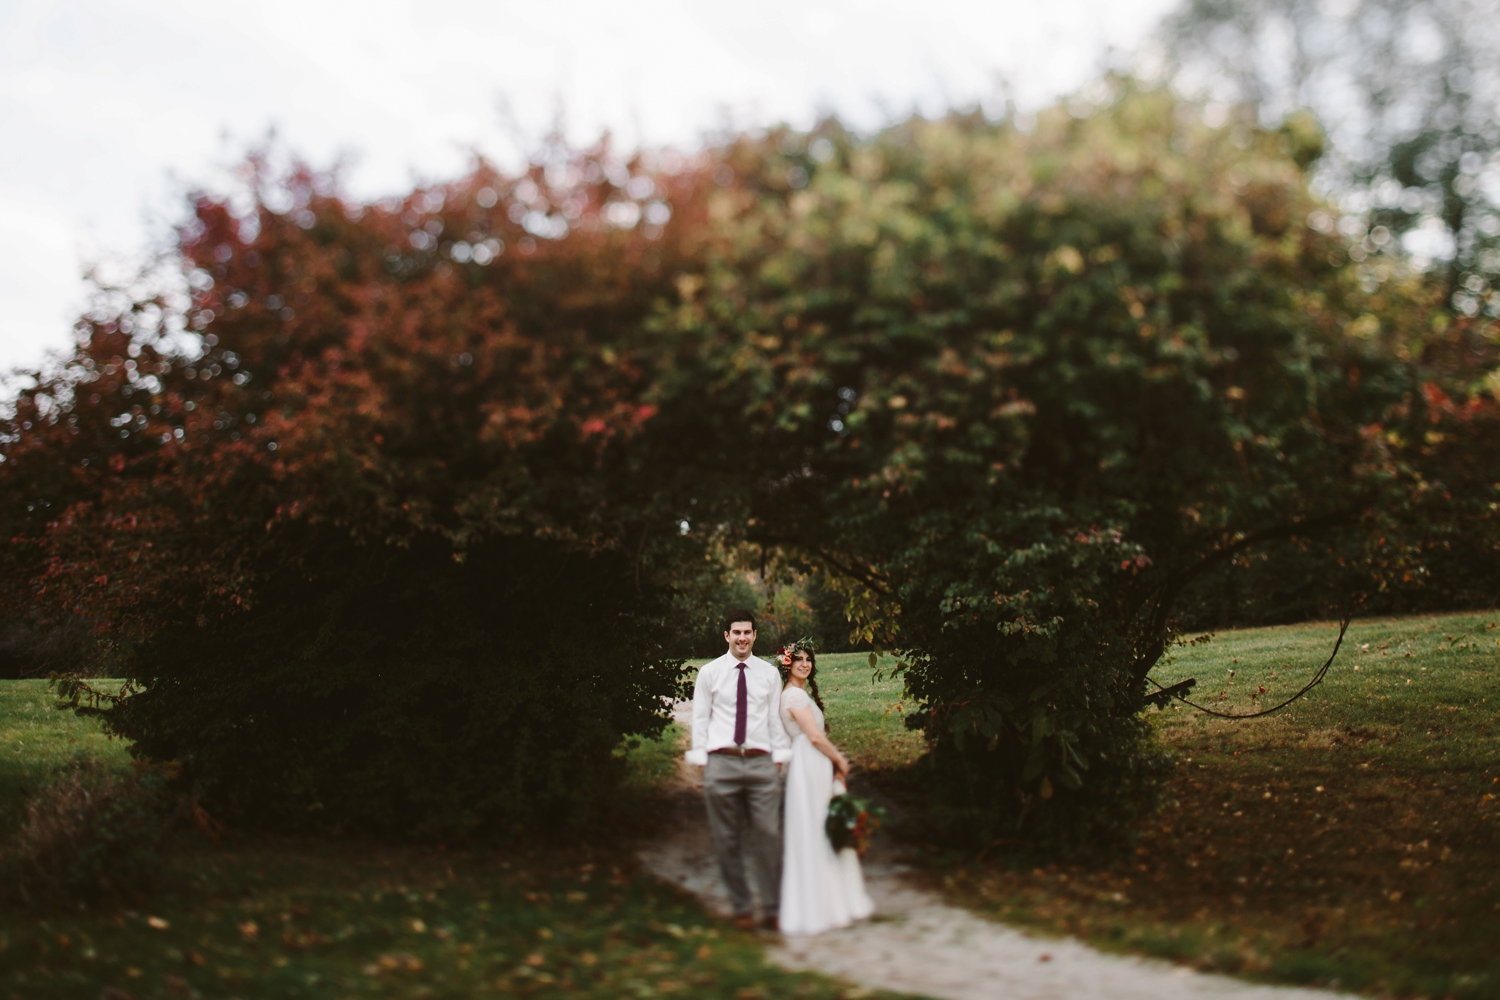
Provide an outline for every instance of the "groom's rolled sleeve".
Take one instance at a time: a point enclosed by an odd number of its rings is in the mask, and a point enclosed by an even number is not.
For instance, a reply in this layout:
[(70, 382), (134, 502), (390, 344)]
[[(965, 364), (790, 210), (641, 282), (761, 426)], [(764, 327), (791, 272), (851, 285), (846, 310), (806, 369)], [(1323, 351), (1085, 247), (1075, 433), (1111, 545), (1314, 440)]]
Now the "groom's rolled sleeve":
[(695, 685), (692, 720), (691, 748), (684, 754), (687, 763), (702, 767), (707, 765), (708, 755), (709, 723), (711, 714), (712, 696), (711, 685), (704, 682), (706, 670), (700, 669)]

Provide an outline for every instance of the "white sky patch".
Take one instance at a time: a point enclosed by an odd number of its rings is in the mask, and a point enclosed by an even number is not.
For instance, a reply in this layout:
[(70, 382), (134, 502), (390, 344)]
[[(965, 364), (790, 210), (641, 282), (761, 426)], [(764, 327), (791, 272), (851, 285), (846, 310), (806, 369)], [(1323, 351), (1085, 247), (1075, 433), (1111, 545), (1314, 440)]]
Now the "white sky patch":
[(0, 5), (0, 358), (0, 369), (39, 363), (47, 350), (63, 350), (88, 292), (81, 273), (103, 256), (140, 257), (182, 214), (181, 194), (191, 185), (223, 186), (224, 171), (273, 127), (281, 144), (322, 167), (346, 156), (351, 193), (370, 198), (459, 174), (476, 150), (507, 164), (561, 117), (572, 140), (589, 141), (608, 128), (622, 145), (694, 145), (706, 132), (786, 121), (805, 127), (823, 112), (835, 112), (855, 127), (871, 127), (912, 110), (937, 114), (950, 105), (997, 100), (1004, 79), (1022, 107), (1032, 108), (1089, 81), (1107, 48), (1134, 49), (1174, 4), (1169, 0), (1055, 0), (1051, 3), (942, 0), (767, 0), (753, 5), (664, 0), (535, 4), (493, 0), (367, 0), (358, 4), (308, 0), (268, 0), (236, 5), (168, 0), (8, 0)]

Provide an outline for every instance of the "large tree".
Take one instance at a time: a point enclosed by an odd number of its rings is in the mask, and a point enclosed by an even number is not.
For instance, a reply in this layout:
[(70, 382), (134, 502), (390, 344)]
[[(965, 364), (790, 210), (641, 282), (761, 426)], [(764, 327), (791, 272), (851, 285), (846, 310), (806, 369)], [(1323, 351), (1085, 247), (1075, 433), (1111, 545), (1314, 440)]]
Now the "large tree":
[(621, 735), (659, 729), (679, 676), (672, 641), (715, 576), (714, 553), (756, 545), (837, 581), (864, 636), (899, 650), (946, 814), (978, 837), (1020, 833), (1069, 841), (1117, 835), (1150, 806), (1165, 763), (1142, 720), (1151, 669), (1173, 637), (1176, 599), (1195, 578), (1264, 542), (1329, 537), (1369, 575), (1410, 573), (1434, 524), (1493, 548), (1495, 515), (1484, 445), (1494, 438), (1493, 402), (1470, 394), (1475, 358), (1430, 351), (1432, 302), (1415, 272), (1367, 287), (1339, 236), (1319, 229), (1298, 130), (1209, 126), (1171, 95), (1120, 80), (1099, 109), (1053, 108), (1031, 129), (962, 114), (854, 136), (836, 125), (742, 136), (694, 157), (640, 161), (554, 149), (515, 177), (488, 168), (390, 204), (356, 205), (311, 173), (264, 179), (250, 214), (201, 197), (179, 243), (193, 301), (181, 320), (199, 346), (185, 352), (153, 336), (168, 303), (141, 300), (95, 314), (68, 369), (24, 395), (3, 436), (0, 493), (13, 541), (4, 549), (16, 598), (54, 616), (90, 615), (126, 656), (135, 690), (105, 706), (105, 721), (148, 756), (182, 758), (211, 806), (274, 824), (446, 830), (595, 816)]
[[(745, 533), (762, 544), (790, 548), (842, 575), (873, 634), (898, 647), (951, 816), (977, 835), (1088, 836), (1120, 831), (1149, 804), (1162, 765), (1141, 721), (1152, 669), (1173, 637), (1177, 597), (1206, 571), (1274, 540), (1338, 539), (1345, 562), (1400, 575), (1412, 567), (1396, 518), (1455, 525), (1458, 503), (1492, 504), (1493, 490), (1476, 478), (1435, 491), (1417, 450), (1445, 442), (1446, 396), (1416, 392), (1423, 375), (1409, 351), (1430, 333), (1431, 303), (1419, 274), (1365, 289), (1341, 239), (1308, 222), (1325, 207), (1312, 195), (1296, 129), (1210, 128), (1169, 94), (1115, 80), (1112, 100), (1089, 115), (1056, 107), (1029, 130), (972, 116), (909, 122), (866, 140), (829, 126), (809, 137), (787, 133), (725, 150), (737, 182), (710, 198), (711, 244), (679, 307), (658, 323), (696, 353), (678, 359), (675, 392), (684, 435), (743, 444), (740, 461), (757, 469)], [(1494, 551), (1493, 512), (1466, 523), (1477, 544)]]
[(677, 692), (679, 661), (670, 655), (672, 591), (654, 565), (687, 546), (632, 442), (654, 411), (642, 400), (653, 371), (636, 344), (643, 319), (672, 288), (677, 244), (658, 224), (667, 190), (606, 151), (555, 151), (518, 177), (482, 165), (460, 181), (368, 206), (338, 196), (334, 179), (302, 170), (277, 178), (253, 163), (252, 210), (236, 213), (225, 198), (198, 197), (179, 235), (179, 258), (193, 296), (182, 320), (190, 346), (164, 334), (161, 299), (132, 300), (89, 316), (77, 353), (62, 372), (23, 394), (5, 435), (3, 472), (11, 594), (53, 616), (86, 615), (126, 657), (133, 693), (106, 706), (105, 723), (153, 759), (182, 758), (211, 808), (275, 824), (461, 830), (475, 824), (586, 820), (596, 815), (622, 734), (659, 731), (662, 699)]

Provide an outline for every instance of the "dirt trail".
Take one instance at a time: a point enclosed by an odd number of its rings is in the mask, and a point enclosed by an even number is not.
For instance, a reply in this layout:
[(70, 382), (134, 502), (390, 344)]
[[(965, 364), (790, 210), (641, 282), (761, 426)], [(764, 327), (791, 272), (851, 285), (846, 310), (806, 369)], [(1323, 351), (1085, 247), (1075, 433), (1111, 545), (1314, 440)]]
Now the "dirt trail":
[[(826, 973), (871, 989), (884, 989), (946, 1000), (1191, 1000), (1196, 997), (1229, 1000), (1330, 1000), (1338, 994), (1318, 990), (1255, 985), (1158, 961), (1103, 954), (1076, 940), (1032, 937), (943, 902), (937, 894), (921, 886), (897, 859), (873, 849), (864, 866), (868, 890), (876, 905), (876, 917), (850, 928), (811, 937), (778, 939), (768, 947), (768, 957), (785, 968)], [(647, 871), (696, 895), (714, 913), (728, 915), (728, 900), (711, 854), (698, 768), (684, 764), (671, 796), (670, 835), (642, 847), (639, 858)]]

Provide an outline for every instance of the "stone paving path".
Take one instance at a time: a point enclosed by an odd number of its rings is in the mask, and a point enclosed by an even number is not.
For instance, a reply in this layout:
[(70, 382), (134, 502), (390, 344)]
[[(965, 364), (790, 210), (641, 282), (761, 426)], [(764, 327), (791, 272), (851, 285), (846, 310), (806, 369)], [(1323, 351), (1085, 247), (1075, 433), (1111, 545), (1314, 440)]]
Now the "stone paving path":
[[(1152, 960), (1103, 954), (1076, 940), (1034, 937), (945, 903), (936, 893), (920, 885), (899, 861), (872, 851), (865, 864), (866, 885), (876, 905), (876, 917), (850, 928), (811, 937), (774, 939), (767, 956), (787, 969), (818, 971), (862, 986), (948, 1000), (1174, 1000), (1331, 1000), (1339, 994), (1318, 990), (1257, 985)], [(671, 796), (670, 835), (641, 848), (640, 858), (645, 870), (696, 895), (713, 913), (728, 915), (728, 899), (711, 856), (709, 836), (702, 803), (699, 769), (685, 764)]]

